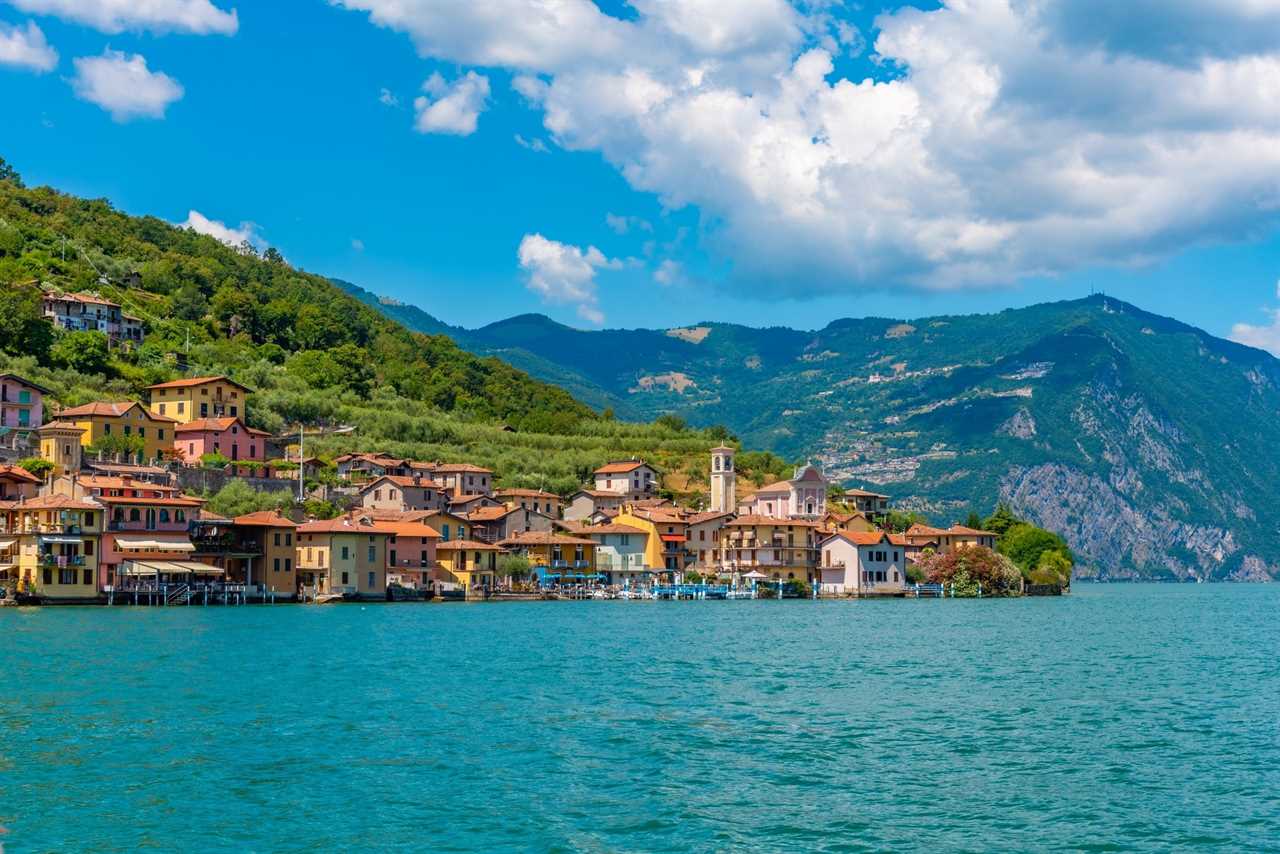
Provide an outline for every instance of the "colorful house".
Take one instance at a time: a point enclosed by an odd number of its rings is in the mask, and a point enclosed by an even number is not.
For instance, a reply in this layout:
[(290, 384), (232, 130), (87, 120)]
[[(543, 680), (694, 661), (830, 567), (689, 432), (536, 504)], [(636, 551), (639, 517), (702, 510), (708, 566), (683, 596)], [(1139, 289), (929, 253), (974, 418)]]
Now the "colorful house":
[(0, 373), (0, 426), (16, 430), (32, 430), (44, 423), (43, 396), (50, 393), (47, 389), (12, 373)]
[(678, 509), (669, 507), (654, 507), (650, 508), (627, 505), (612, 521), (618, 524), (643, 530), (646, 534), (646, 565), (651, 569), (670, 572), (679, 572), (684, 570), (689, 561), (687, 549), (688, 535), (688, 516)]
[(444, 509), (448, 502), (448, 496), (443, 485), (419, 473), (412, 476), (383, 475), (368, 481), (359, 490), (360, 502), (363, 507), (371, 509), (399, 511), (416, 510), (435, 510)]
[(0, 533), (0, 566), (8, 566), (8, 577), (18, 580), (18, 589), (46, 601), (83, 601), (96, 599), (99, 593), (98, 576), (99, 546), (103, 521), (103, 507), (98, 503), (61, 496), (42, 496), (13, 505), (5, 514), (8, 519), (5, 533)]
[(856, 510), (870, 517), (882, 515), (889, 511), (889, 496), (859, 488), (853, 488), (843, 491), (845, 502)]
[[(93, 499), (105, 508), (107, 519), (99, 563), (100, 582), (105, 588), (119, 584), (124, 576), (139, 576), (154, 575), (154, 571), (136, 572), (128, 565), (135, 562), (167, 563), (184, 562), (195, 550), (189, 535), (189, 524), (203, 505), (204, 501), (179, 494), (140, 489), (141, 495), (125, 494), (105, 494), (116, 490), (105, 490)], [(128, 494), (134, 490), (119, 490)]]
[(56, 327), (72, 331), (96, 331), (105, 334), (112, 344), (126, 343), (139, 344), (143, 341), (143, 325), (141, 320), (122, 311), (120, 305), (93, 294), (46, 292), (42, 296), (42, 312)]
[(265, 446), (269, 432), (247, 427), (239, 417), (230, 416), (194, 419), (176, 426), (174, 448), (179, 458), (189, 465), (198, 465), (206, 454), (217, 454), (231, 460), (242, 474), (250, 474), (265, 467)]
[(434, 479), (442, 483), (453, 496), (472, 495), (483, 495), (487, 496), (492, 494), (493, 471), (483, 467), (467, 464), (437, 464), (431, 468)]
[(606, 515), (616, 515), (627, 501), (625, 493), (587, 489), (582, 489), (570, 496), (569, 502), (563, 509), (563, 518), (567, 521), (579, 521), (588, 520)]
[(59, 422), (70, 422), (82, 429), (81, 444), (86, 448), (100, 443), (108, 437), (135, 437), (142, 440), (142, 451), (130, 455), (138, 462), (161, 459), (172, 454), (176, 419), (151, 413), (137, 401), (97, 402), (62, 410), (57, 416)]
[(577, 522), (563, 522), (558, 525), (571, 537), (590, 539), (595, 542), (595, 571), (605, 577), (608, 584), (633, 585), (651, 573), (646, 557), (648, 534), (643, 529), (622, 524), (610, 523), (593, 525)]
[(513, 488), (508, 488), (495, 491), (494, 497), (509, 507), (527, 509), (547, 516), (553, 519), (560, 518), (563, 502), (559, 495), (541, 490)]
[(553, 530), (554, 522), (550, 517), (525, 508), (502, 505), (480, 507), (466, 514), (465, 517), (469, 525), (471, 539), (489, 542), (498, 542), (519, 533), (534, 532), (549, 532)]
[(440, 537), (440, 533), (428, 525), (414, 521), (374, 521), (379, 527), (390, 534), (386, 549), (386, 584), (416, 589), (424, 589), (430, 580), (432, 571), (437, 567), (437, 547)]
[(497, 560), (503, 549), (495, 544), (468, 540), (454, 540), (446, 543), (442, 541), (438, 546), (438, 566), (435, 576), (436, 580), (459, 585), (467, 592), (482, 588), (494, 588), (498, 583)]
[(772, 580), (810, 582), (815, 581), (820, 552), (817, 536), (818, 523), (814, 520), (778, 518), (767, 516), (748, 515), (739, 517), (727, 523), (720, 531), (720, 574), (741, 577), (754, 572), (762, 574)]
[(776, 482), (759, 488), (752, 494), (744, 498), (739, 511), (745, 515), (764, 516), (776, 519), (800, 518), (817, 520), (826, 514), (827, 491), (830, 483), (817, 466), (808, 464), (797, 468), (792, 479)]
[(919, 549), (932, 548), (939, 552), (949, 552), (954, 549), (972, 546), (982, 546), (988, 548), (995, 548), (997, 536), (994, 532), (983, 531), (960, 525), (953, 525), (945, 530), (917, 523), (911, 526), (903, 536), (906, 542), (911, 546)]
[(297, 528), (298, 542), (298, 556), (297, 561), (300, 585), (317, 593), (340, 593), (358, 599), (386, 599), (387, 547), (392, 534), (366, 514), (352, 513), (331, 520), (316, 520), (303, 523)]
[(891, 594), (903, 590), (906, 584), (906, 558), (904, 549), (887, 533), (879, 531), (841, 531), (822, 541), (820, 574), (821, 593), (831, 595)]
[(160, 417), (166, 417), (181, 423), (210, 418), (242, 418), (246, 416), (246, 398), (253, 390), (224, 376), (214, 376), (183, 379), (149, 386), (151, 412)]
[(498, 543), (501, 548), (524, 556), (529, 560), (534, 572), (544, 583), (549, 580), (560, 581), (574, 581), (595, 575), (595, 556), (596, 542), (590, 538), (564, 535), (552, 532), (526, 532), (515, 534)]
[(192, 555), (195, 559), (223, 569), (228, 582), (246, 585), (249, 595), (255, 598), (273, 596), (279, 599), (293, 599), (297, 591), (296, 559), (297, 553), (296, 534), (297, 524), (277, 511), (260, 511), (239, 516), (232, 519), (216, 519), (202, 514), (191, 526), (191, 538), (195, 549)]

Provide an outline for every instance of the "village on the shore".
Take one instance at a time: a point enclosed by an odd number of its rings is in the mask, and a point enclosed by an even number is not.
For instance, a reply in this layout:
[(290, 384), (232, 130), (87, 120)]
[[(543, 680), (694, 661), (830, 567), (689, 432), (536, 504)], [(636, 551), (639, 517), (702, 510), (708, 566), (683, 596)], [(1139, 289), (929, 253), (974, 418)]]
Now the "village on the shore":
[[(12, 462), (0, 466), (0, 580), (10, 601), (37, 603), (182, 604), (209, 602), (525, 598), (754, 598), (758, 596), (895, 596), (920, 587), (909, 569), (923, 557), (973, 546), (994, 547), (996, 534), (960, 525), (944, 529), (917, 524), (898, 534), (883, 529), (891, 498), (868, 490), (835, 488), (816, 464), (799, 465), (791, 478), (738, 493), (734, 447), (711, 447), (707, 456), (709, 492), (699, 510), (659, 496), (661, 472), (640, 458), (607, 462), (595, 470), (593, 480), (568, 497), (536, 489), (498, 488), (494, 471), (462, 461), (426, 462), (367, 452), (336, 456), (337, 485), (325, 489), (343, 508), (337, 518), (317, 519), (265, 510), (225, 519), (205, 508), (207, 500), (183, 490), (183, 474), (213, 457), (224, 461), (223, 475), (256, 484), (270, 481), (273, 456), (290, 463), (299, 484), (320, 461), (246, 424), (248, 387), (224, 376), (195, 377), (152, 385), (148, 401), (101, 401), (45, 413), (47, 389), (13, 374), (0, 375), (0, 424), (5, 458), (43, 459), (41, 477)], [(136, 451), (106, 459), (86, 451), (112, 436), (129, 438)]]

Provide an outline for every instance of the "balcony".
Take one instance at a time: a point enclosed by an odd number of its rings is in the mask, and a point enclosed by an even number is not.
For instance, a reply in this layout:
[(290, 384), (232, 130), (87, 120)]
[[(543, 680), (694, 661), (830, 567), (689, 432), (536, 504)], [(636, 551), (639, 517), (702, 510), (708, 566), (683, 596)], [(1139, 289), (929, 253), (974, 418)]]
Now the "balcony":
[(433, 561), (418, 559), (400, 559), (395, 561), (389, 561), (388, 566), (392, 568), (403, 569), (430, 569), (437, 565)]
[(41, 554), (39, 560), (40, 567), (81, 567), (85, 565), (86, 561), (85, 556), (81, 555), (65, 555)]

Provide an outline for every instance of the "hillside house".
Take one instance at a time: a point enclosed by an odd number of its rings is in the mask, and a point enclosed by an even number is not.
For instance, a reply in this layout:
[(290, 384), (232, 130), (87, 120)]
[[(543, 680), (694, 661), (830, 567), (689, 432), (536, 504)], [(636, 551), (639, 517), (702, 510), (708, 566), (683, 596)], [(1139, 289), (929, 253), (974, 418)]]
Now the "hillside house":
[(540, 490), (511, 488), (494, 491), (493, 497), (509, 507), (518, 507), (541, 513), (554, 519), (560, 519), (564, 501), (558, 495)]
[(568, 504), (563, 507), (562, 516), (567, 521), (582, 521), (600, 517), (604, 515), (615, 515), (627, 501), (625, 493), (586, 489), (582, 489), (570, 496)]
[(41, 386), (12, 373), (0, 373), (0, 427), (15, 431), (23, 431), (34, 430), (44, 423), (44, 413), (43, 398), (50, 392)]
[(432, 469), (432, 474), (454, 497), (475, 495), (492, 496), (493, 470), (469, 464), (437, 464)]
[(186, 465), (200, 465), (203, 456), (211, 454), (220, 455), (231, 460), (240, 476), (265, 475), (265, 445), (270, 433), (246, 426), (238, 416), (200, 418), (179, 424), (174, 428), (175, 438), (174, 448), (177, 455)]
[(112, 345), (127, 344), (140, 345), (144, 339), (143, 324), (141, 320), (124, 312), (120, 305), (92, 294), (64, 293), (45, 291), (42, 296), (42, 313), (58, 328), (70, 331), (91, 331), (104, 333)]
[(622, 494), (624, 500), (634, 500), (647, 497), (658, 491), (658, 472), (651, 466), (639, 460), (609, 462), (594, 471), (594, 485), (597, 492)]
[(247, 416), (246, 398), (253, 390), (224, 376), (213, 376), (182, 379), (149, 386), (151, 411), (158, 416), (171, 418), (181, 424), (202, 419), (243, 418)]
[(400, 511), (417, 510), (444, 510), (448, 504), (448, 496), (443, 485), (422, 475), (406, 476), (384, 475), (368, 481), (359, 490), (360, 505), (367, 509)]
[(15, 465), (0, 465), (0, 501), (25, 501), (36, 497), (42, 484), (42, 480), (25, 469)]
[(907, 544), (917, 549), (931, 548), (940, 553), (949, 552), (956, 548), (979, 546), (994, 549), (997, 537), (994, 532), (983, 531), (960, 525), (953, 525), (945, 530), (917, 523), (911, 526), (903, 536)]
[(116, 402), (95, 402), (63, 410), (56, 416), (60, 422), (70, 422), (83, 430), (80, 440), (85, 448), (102, 443), (108, 437), (134, 437), (142, 442), (142, 450), (119, 455), (124, 458), (133, 457), (128, 461), (140, 463), (162, 459), (172, 455), (177, 419), (149, 412), (141, 403), (133, 401)]

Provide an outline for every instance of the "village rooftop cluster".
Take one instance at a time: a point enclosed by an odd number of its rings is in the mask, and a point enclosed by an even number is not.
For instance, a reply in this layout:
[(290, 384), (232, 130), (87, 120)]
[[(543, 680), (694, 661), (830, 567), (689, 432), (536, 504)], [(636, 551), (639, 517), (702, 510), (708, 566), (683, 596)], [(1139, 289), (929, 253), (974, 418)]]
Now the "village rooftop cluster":
[[(46, 389), (13, 374), (0, 375), (0, 422), (9, 456), (26, 447), (53, 467), (43, 478), (12, 464), (0, 466), (0, 580), (11, 594), (33, 602), (155, 602), (199, 596), (251, 601), (477, 598), (522, 594), (557, 595), (564, 591), (640, 591), (663, 583), (714, 582), (739, 592), (769, 585), (807, 589), (828, 596), (900, 595), (908, 584), (908, 566), (925, 554), (977, 545), (994, 547), (995, 534), (961, 526), (939, 529), (916, 524), (900, 535), (881, 529), (890, 497), (865, 490), (835, 490), (817, 465), (801, 465), (790, 478), (739, 494), (733, 447), (709, 449), (706, 509), (686, 508), (659, 496), (661, 472), (641, 459), (610, 461), (595, 469), (593, 481), (568, 497), (532, 489), (498, 488), (493, 470), (469, 464), (407, 460), (376, 453), (347, 453), (334, 460), (346, 511), (334, 519), (297, 519), (271, 511), (220, 519), (178, 484), (182, 471), (214, 456), (224, 460), (227, 477), (266, 477), (273, 438), (245, 424), (247, 387), (224, 376), (196, 377), (150, 386), (149, 401), (99, 401), (45, 415)], [(128, 438), (131, 450), (103, 460), (85, 452), (111, 436)], [(299, 458), (299, 479), (314, 460)]]

